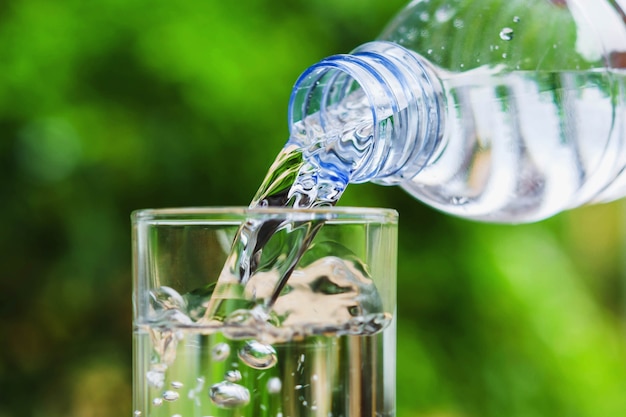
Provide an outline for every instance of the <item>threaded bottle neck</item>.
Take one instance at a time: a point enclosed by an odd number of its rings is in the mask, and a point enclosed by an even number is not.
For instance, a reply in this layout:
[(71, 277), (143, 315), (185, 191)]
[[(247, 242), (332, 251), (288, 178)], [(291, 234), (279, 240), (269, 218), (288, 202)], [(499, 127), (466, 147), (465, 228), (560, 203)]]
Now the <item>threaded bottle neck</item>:
[(344, 175), (347, 182), (357, 183), (370, 181), (382, 184), (397, 184), (416, 175), (430, 160), (442, 136), (444, 115), (442, 87), (434, 71), (422, 57), (394, 43), (376, 41), (362, 45), (350, 54), (329, 57), (310, 67), (300, 76), (293, 89), (289, 106), (290, 142), (304, 149), (304, 157), (313, 160), (322, 168), (334, 169)]

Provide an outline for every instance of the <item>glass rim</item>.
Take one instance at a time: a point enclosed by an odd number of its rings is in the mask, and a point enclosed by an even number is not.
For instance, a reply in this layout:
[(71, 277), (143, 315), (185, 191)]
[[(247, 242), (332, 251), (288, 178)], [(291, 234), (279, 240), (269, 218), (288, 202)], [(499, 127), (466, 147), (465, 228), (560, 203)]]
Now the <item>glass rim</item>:
[(168, 221), (172, 222), (242, 220), (246, 218), (279, 218), (284, 217), (294, 221), (305, 220), (346, 221), (361, 223), (383, 223), (392, 224), (398, 222), (398, 213), (395, 209), (372, 207), (343, 207), (332, 206), (307, 209), (298, 208), (276, 207), (251, 208), (243, 206), (213, 206), (209, 207), (182, 207), (160, 208), (150, 208), (134, 210), (131, 214), (132, 223)]

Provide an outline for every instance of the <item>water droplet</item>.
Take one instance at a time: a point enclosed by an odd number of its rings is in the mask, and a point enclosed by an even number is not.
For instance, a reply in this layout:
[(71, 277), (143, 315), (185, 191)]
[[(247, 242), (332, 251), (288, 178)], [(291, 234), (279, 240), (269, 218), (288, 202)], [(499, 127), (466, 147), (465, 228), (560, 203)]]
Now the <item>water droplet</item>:
[(271, 394), (276, 394), (280, 392), (282, 388), (282, 384), (281, 380), (277, 377), (273, 377), (268, 380), (267, 385), (267, 391)]
[(133, 414), (133, 417), (140, 417), (142, 414), (142, 412), (138, 410), (135, 410)]
[(182, 417), (182, 415), (180, 414), (176, 414), (172, 415), (172, 417)]
[(448, 5), (444, 5), (438, 9), (435, 13), (435, 17), (438, 22), (442, 23), (447, 21), (452, 18), (452, 17), (455, 13), (455, 10), (453, 9)]
[(464, 197), (456, 196), (451, 198), (451, 203), (454, 205), (464, 205), (470, 202), (469, 201), (466, 197)]
[(250, 367), (257, 369), (266, 369), (275, 365), (277, 361), (276, 352), (272, 346), (263, 344), (257, 341), (251, 340), (244, 345), (238, 353), (239, 358)]
[(226, 381), (224, 381), (212, 386), (209, 391), (209, 395), (213, 403), (218, 406), (224, 408), (233, 408), (245, 405), (250, 401), (250, 392), (243, 386)]
[(453, 26), (457, 29), (462, 29), (464, 26), (464, 21), (461, 19), (455, 19), (453, 22)]
[(240, 371), (236, 370), (230, 370), (226, 372), (225, 379), (230, 382), (237, 382), (241, 380), (242, 378)]
[(163, 393), (163, 399), (170, 402), (175, 401), (179, 399), (179, 393), (174, 391), (168, 390)]
[(419, 16), (421, 21), (427, 21), (430, 17), (428, 12), (421, 12)]
[(432, 54), (433, 50), (432, 49), (428, 49), (427, 52), (428, 54)]
[(521, 19), (520, 18), (519, 16), (514, 16), (513, 18), (513, 22), (515, 23), (519, 23)]
[(220, 343), (216, 345), (215, 345), (212, 350), (212, 359), (215, 361), (222, 361), (226, 359), (230, 354), (230, 346), (226, 343)]
[(154, 398), (152, 402), (153, 405), (156, 406), (161, 406), (163, 403), (163, 399), (161, 398)]
[(172, 388), (177, 389), (178, 389), (182, 388), (184, 384), (181, 382), (177, 381), (173, 381), (171, 384)]
[(499, 35), (502, 40), (508, 41), (512, 40), (514, 36), (514, 30), (508, 27), (504, 27), (500, 32)]
[(507, 54), (505, 53), (503, 53), (502, 56), (502, 58), (507, 58)]

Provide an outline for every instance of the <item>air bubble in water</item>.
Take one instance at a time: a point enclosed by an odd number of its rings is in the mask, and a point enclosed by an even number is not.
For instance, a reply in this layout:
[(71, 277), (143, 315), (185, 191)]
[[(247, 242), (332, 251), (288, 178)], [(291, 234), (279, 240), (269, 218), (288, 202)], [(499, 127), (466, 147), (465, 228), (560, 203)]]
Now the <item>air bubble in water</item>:
[(249, 341), (239, 350), (238, 355), (241, 360), (249, 366), (256, 369), (265, 369), (273, 367), (276, 364), (277, 360), (276, 352), (272, 346), (264, 344), (254, 340)]
[(161, 398), (154, 398), (152, 402), (153, 405), (156, 406), (161, 406), (163, 403), (163, 399)]
[(153, 370), (146, 372), (146, 378), (149, 385), (150, 386), (158, 389), (159, 388), (163, 387), (165, 377), (164, 372)]
[(188, 393), (188, 397), (189, 399), (193, 399), (195, 401), (196, 405), (200, 406), (200, 399), (198, 395), (203, 389), (205, 381), (204, 377), (199, 377), (196, 379), (197, 383), (196, 386), (192, 389), (190, 389)]
[(163, 399), (170, 402), (175, 401), (179, 399), (179, 395), (178, 393), (174, 391), (168, 390), (163, 393)]
[(140, 417), (142, 414), (142, 412), (138, 410), (135, 410), (133, 414), (133, 417)]
[(230, 346), (226, 343), (220, 343), (216, 345), (215, 345), (212, 350), (212, 359), (215, 361), (222, 361), (226, 359), (229, 355), (230, 353)]
[(512, 40), (514, 36), (514, 30), (508, 27), (504, 27), (500, 32), (499, 35), (502, 40), (508, 41)]
[(514, 16), (513, 18), (513, 22), (518, 23), (519, 23), (521, 19), (520, 18), (519, 16)]
[(280, 392), (282, 388), (282, 383), (279, 377), (273, 377), (268, 380), (267, 385), (267, 389), (268, 393), (272, 394), (276, 394)]
[(183, 387), (183, 383), (178, 381), (173, 381), (171, 384), (172, 388), (177, 389), (177, 390)]
[(236, 370), (230, 370), (226, 372), (225, 379), (230, 382), (237, 382), (241, 380), (242, 378), (240, 371)]
[(163, 309), (168, 310), (173, 309), (181, 311), (185, 311), (187, 304), (183, 297), (175, 290), (166, 286), (161, 286), (150, 291), (150, 296), (151, 302), (155, 310)]
[(218, 406), (224, 408), (233, 408), (245, 405), (250, 401), (250, 392), (243, 386), (226, 381), (224, 381), (212, 386), (209, 391), (209, 396), (213, 403)]

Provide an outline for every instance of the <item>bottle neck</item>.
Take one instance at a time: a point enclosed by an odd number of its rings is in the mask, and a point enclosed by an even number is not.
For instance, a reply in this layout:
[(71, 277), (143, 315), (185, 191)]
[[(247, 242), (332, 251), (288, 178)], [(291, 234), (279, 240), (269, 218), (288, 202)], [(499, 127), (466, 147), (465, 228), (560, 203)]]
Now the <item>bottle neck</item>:
[(394, 43), (376, 41), (361, 46), (348, 55), (337, 55), (325, 59), (307, 69), (296, 82), (289, 103), (290, 142), (303, 149), (304, 157), (325, 168), (342, 172), (346, 181), (355, 183), (371, 181), (382, 184), (397, 184), (413, 177), (428, 164), (441, 140), (443, 132), (444, 108), (443, 90), (440, 82), (431, 66), (424, 58)]

